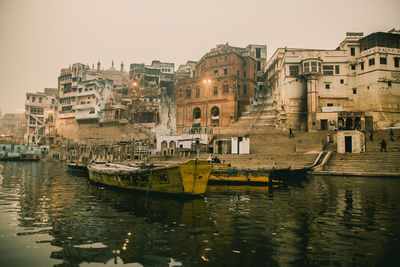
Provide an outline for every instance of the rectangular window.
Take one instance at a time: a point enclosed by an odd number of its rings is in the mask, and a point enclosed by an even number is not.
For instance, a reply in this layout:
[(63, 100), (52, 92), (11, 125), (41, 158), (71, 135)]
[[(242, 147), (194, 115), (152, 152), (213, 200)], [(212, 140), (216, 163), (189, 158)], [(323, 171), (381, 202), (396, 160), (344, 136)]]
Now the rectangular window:
[(39, 103), (42, 103), (42, 98), (40, 96), (39, 101)]
[(245, 70), (243, 74), (244, 78), (246, 78), (247, 74)]
[(213, 95), (218, 95), (218, 86), (214, 86), (213, 91)]
[(313, 72), (317, 72), (317, 62), (311, 62), (311, 71)]
[(237, 70), (237, 76), (240, 76), (240, 72), (241, 71)]
[(261, 48), (256, 48), (256, 58), (261, 58)]
[(246, 95), (247, 93), (247, 86), (245, 85), (243, 85), (243, 95)]
[(333, 103), (327, 103), (327, 107), (333, 107)]
[(357, 94), (357, 89), (355, 88), (353, 88), (353, 94)]
[(305, 62), (303, 66), (304, 70), (304, 72), (307, 72), (305, 73), (310, 72), (309, 66), (309, 62)]
[(293, 65), (289, 66), (289, 68), (290, 76), (297, 77), (299, 73), (299, 66)]
[(200, 96), (200, 88), (198, 87), (197, 86), (195, 90), (196, 94), (196, 98), (199, 98)]
[(229, 92), (229, 85), (228, 84), (224, 84), (223, 87), (223, 94), (228, 94)]
[(186, 92), (186, 98), (189, 99), (191, 98), (191, 89), (187, 89)]
[(388, 81), (388, 87), (391, 87), (392, 85), (392, 81)]
[(333, 65), (323, 65), (323, 74), (326, 75), (333, 75), (333, 71), (334, 69)]
[(380, 64), (382, 64), (386, 65), (387, 63), (387, 58), (385, 57), (380, 57)]
[(217, 76), (218, 76), (218, 70), (214, 70), (214, 75)]
[(399, 67), (399, 58), (394, 58), (394, 67)]
[(224, 70), (224, 75), (228, 75), (228, 69), (226, 67)]
[(355, 65), (351, 65), (351, 70), (356, 70), (356, 66)]
[(335, 65), (335, 74), (340, 74), (340, 66), (339, 65)]
[(375, 58), (370, 58), (369, 61), (369, 66), (375, 65)]
[(353, 47), (350, 48), (351, 52), (351, 56), (355, 56), (355, 48)]
[(344, 84), (344, 79), (341, 79), (340, 82), (342, 84)]
[(257, 62), (257, 71), (261, 71), (261, 62)]
[(364, 70), (364, 62), (360, 62), (361, 71), (362, 70)]
[(35, 102), (35, 97), (32, 97), (32, 102)]
[(325, 89), (330, 89), (330, 83), (325, 83)]

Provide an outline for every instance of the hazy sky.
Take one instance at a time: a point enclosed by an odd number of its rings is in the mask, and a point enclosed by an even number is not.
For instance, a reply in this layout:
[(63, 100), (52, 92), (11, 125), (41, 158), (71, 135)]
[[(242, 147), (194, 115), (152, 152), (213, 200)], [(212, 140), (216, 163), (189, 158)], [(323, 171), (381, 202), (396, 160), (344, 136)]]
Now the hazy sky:
[(98, 0), (24, 0), (0, 0), (0, 109), (3, 113), (16, 112), (24, 107), (25, 93), (41, 91), (46, 87), (57, 87), (57, 79), (61, 68), (66, 67), (75, 62), (95, 64), (100, 60), (103, 68), (109, 68), (113, 59), (118, 70), (122, 60), (127, 71), (130, 63), (143, 63), (150, 64), (153, 59), (175, 63), (176, 67), (190, 60), (197, 60), (217, 44), (228, 43), (232, 45), (244, 47), (248, 44), (267, 44), (268, 57), (272, 55), (278, 47), (293, 47), (335, 49), (344, 38), (347, 31), (359, 31), (367, 34), (377, 31), (387, 31), (393, 28), (400, 29), (400, 0), (394, 0), (256, 0), (149, 0), (145, 1), (129, 0), (102, 1)]

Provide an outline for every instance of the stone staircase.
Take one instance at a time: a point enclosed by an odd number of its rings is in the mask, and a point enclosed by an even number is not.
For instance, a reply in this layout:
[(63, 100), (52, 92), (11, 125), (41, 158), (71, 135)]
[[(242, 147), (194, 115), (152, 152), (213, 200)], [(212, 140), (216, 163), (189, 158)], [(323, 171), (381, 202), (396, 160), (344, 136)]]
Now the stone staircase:
[(220, 130), (220, 134), (227, 134), (246, 135), (251, 133), (260, 132), (281, 132), (276, 129), (277, 121), (277, 113), (275, 110), (271, 99), (265, 99), (252, 107), (249, 111), (245, 113), (240, 117), (238, 121), (232, 124), (228, 127)]
[(363, 175), (379, 176), (380, 173), (384, 176), (392, 174), (393, 176), (400, 175), (400, 152), (379, 152), (377, 153), (373, 152), (367, 153), (356, 154), (348, 153), (345, 154), (333, 153), (327, 165), (325, 165), (323, 170), (332, 173), (341, 174), (339, 173), (349, 174), (353, 173)]
[(369, 152), (380, 152), (381, 148), (381, 142), (383, 138), (387, 144), (387, 152), (399, 152), (400, 150), (400, 129), (393, 129), (394, 142), (390, 141), (390, 131), (388, 130), (377, 130), (373, 132), (373, 141), (371, 142), (369, 137), (370, 135), (368, 132), (366, 135), (366, 151)]

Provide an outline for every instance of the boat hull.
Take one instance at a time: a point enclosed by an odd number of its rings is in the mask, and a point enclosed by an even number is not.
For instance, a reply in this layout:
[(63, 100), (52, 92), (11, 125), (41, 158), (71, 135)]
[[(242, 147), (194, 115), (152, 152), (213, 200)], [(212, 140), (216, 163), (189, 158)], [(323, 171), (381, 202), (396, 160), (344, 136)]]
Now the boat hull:
[(94, 182), (110, 186), (126, 189), (138, 190), (146, 192), (172, 194), (189, 195), (200, 195), (205, 193), (211, 169), (211, 165), (207, 161), (197, 160), (190, 160), (184, 163), (162, 167), (159, 167), (147, 169), (139, 169), (135, 170), (112, 168), (98, 167), (94, 164), (88, 166), (89, 175), (89, 179)]
[(229, 168), (227, 169), (212, 169), (210, 176), (209, 183), (214, 184), (223, 184), (227, 183), (238, 184), (266, 184), (270, 183), (269, 172), (268, 170), (258, 169), (259, 170), (243, 169)]

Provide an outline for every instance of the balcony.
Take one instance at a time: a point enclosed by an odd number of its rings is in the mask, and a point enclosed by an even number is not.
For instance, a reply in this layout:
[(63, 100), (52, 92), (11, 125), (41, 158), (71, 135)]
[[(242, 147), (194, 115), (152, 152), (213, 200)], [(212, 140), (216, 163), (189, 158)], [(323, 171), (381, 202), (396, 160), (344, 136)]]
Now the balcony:
[(93, 95), (94, 96), (98, 99), (101, 99), (100, 94), (99, 95), (98, 91), (94, 90), (90, 90), (86, 91), (78, 92), (77, 95), (78, 99), (80, 97), (89, 96)]
[(302, 66), (302, 70), (301, 75), (306, 76), (319, 76), (322, 74), (322, 70), (321, 65), (322, 67), (322, 61), (319, 59), (305, 59), (307, 60), (303, 60), (301, 64)]
[(98, 113), (96, 112), (90, 113), (90, 111), (86, 111), (88, 110), (84, 111), (77, 111), (75, 116), (76, 120), (80, 120), (93, 119), (99, 119), (100, 117)]
[(91, 103), (87, 104), (87, 103), (85, 104), (79, 104), (75, 106), (75, 109), (78, 110), (89, 110), (94, 109), (94, 110), (98, 109), (98, 107), (96, 103)]
[(75, 113), (61, 113), (57, 116), (61, 119), (74, 118), (75, 118)]

